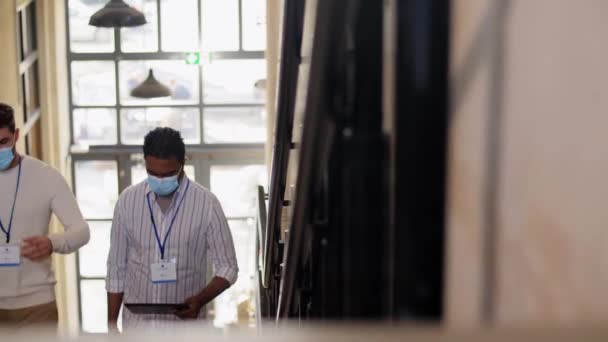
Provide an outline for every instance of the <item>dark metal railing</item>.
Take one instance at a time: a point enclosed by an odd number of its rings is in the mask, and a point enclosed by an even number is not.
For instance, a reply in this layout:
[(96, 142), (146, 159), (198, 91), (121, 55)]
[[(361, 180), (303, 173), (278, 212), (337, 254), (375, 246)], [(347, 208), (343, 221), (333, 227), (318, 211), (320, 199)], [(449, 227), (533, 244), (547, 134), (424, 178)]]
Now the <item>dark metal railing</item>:
[(277, 272), (281, 258), (278, 254), (281, 231), (281, 217), (282, 209), (285, 204), (284, 199), (286, 184), (289, 152), (292, 147), (292, 135), (294, 111), (300, 56), (300, 52), (303, 12), (303, 0), (285, 0), (283, 10), (283, 27), (281, 41), (281, 47), (280, 65), (278, 81), (277, 110), (270, 183), (268, 197), (269, 201), (267, 221), (264, 229), (260, 230), (260, 247), (262, 255), (259, 265), (262, 286), (268, 290), (272, 285), (272, 275)]
[(307, 22), (314, 27), (306, 27), (304, 31), (313, 35), (308, 82), (304, 85), (307, 89), (304, 101), (304, 119), (302, 133), (302, 139), (299, 154), (298, 176), (296, 184), (296, 197), (293, 202), (293, 217), (290, 232), (286, 242), (277, 311), (276, 320), (288, 317), (291, 307), (297, 273), (303, 248), (303, 243), (307, 237), (307, 216), (310, 205), (309, 200), (312, 180), (317, 173), (319, 163), (318, 156), (314, 154), (321, 150), (326, 142), (320, 137), (324, 137), (322, 116), (324, 112), (323, 106), (327, 103), (327, 72), (331, 41), (331, 22), (337, 20), (332, 16), (336, 14), (337, 2), (332, 0), (307, 0), (315, 4), (306, 7), (314, 10), (314, 21)]

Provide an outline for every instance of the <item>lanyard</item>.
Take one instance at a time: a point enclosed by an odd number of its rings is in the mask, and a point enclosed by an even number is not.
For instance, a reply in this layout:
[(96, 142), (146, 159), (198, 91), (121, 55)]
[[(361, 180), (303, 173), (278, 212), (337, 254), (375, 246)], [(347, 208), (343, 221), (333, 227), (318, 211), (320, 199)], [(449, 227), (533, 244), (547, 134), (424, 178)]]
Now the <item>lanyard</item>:
[(151, 204), (150, 205), (149, 192), (146, 196), (147, 202), (149, 208), (151, 220), (155, 235), (156, 240), (161, 253), (161, 260), (164, 260), (164, 255), (166, 243), (174, 223), (179, 212), (179, 210), (186, 195), (190, 182), (188, 181), (185, 189), (181, 199), (179, 203), (175, 213), (171, 221), (168, 229), (161, 244), (161, 240), (158, 231), (157, 226), (155, 222)]
[(13, 216), (17, 198), (18, 190), (19, 192), (20, 179), (21, 175), (22, 161), (21, 156), (19, 161), (18, 168), (18, 173), (15, 193), (14, 196), (13, 204), (11, 210), (8, 226), (7, 230), (0, 219), (0, 228), (2, 231), (6, 236), (6, 244), (10, 243), (11, 229), (12, 231)]

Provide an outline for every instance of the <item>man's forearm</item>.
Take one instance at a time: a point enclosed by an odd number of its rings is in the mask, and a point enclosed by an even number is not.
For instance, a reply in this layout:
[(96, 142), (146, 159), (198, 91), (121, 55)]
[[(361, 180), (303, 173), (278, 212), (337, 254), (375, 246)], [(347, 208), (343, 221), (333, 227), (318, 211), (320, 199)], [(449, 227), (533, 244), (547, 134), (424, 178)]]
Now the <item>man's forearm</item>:
[(219, 295), (223, 292), (230, 287), (230, 283), (226, 279), (219, 277), (214, 277), (211, 281), (197, 296), (198, 300), (204, 305), (210, 302)]
[(108, 322), (113, 323), (117, 322), (119, 314), (123, 299), (123, 293), (114, 293), (108, 292), (107, 296), (108, 310)]

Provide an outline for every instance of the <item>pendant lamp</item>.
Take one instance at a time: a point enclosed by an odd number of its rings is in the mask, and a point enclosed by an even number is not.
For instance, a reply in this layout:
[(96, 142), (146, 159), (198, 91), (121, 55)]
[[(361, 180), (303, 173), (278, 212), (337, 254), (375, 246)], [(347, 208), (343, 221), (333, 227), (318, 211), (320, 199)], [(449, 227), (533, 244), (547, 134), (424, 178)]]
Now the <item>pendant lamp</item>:
[(142, 83), (133, 89), (130, 94), (133, 97), (150, 99), (148, 98), (166, 97), (172, 95), (171, 90), (166, 86), (161, 83), (154, 77), (152, 69), (150, 69), (149, 74), (146, 80)]
[(110, 0), (104, 7), (92, 15), (89, 22), (89, 25), (99, 27), (114, 27), (114, 28), (139, 26), (143, 25), (147, 22), (143, 13), (128, 5), (122, 0)]

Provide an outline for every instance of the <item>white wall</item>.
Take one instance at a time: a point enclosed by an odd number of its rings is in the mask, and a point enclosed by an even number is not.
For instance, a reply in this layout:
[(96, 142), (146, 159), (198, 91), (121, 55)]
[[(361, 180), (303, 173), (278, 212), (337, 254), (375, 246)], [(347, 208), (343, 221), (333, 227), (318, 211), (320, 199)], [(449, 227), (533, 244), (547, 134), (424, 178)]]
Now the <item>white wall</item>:
[[(603, 151), (608, 144), (608, 19), (608, 2), (601, 0), (486, 0), (455, 0), (453, 6), (453, 120), (451, 124), (448, 233), (447, 323), (451, 326), (475, 326), (488, 317), (489, 323), (502, 326), (541, 324), (570, 324), (601, 321), (608, 317), (608, 221), (608, 182), (608, 154)], [(504, 35), (500, 34), (500, 16), (492, 14), (492, 5), (507, 4)], [(483, 221), (493, 198), (496, 202), (495, 221)], [(498, 173), (491, 173), (488, 148), (496, 152)], [(500, 134), (488, 136), (488, 120), (498, 120)], [(489, 260), (483, 249), (487, 246), (496, 259), (486, 273), (483, 262)], [(484, 291), (489, 294), (489, 316), (482, 313)], [(487, 229), (495, 229), (495, 237), (485, 241)], [(504, 37), (504, 52), (493, 55), (500, 47), (500, 37)], [(486, 198), (487, 186), (496, 185), (495, 192)], [(500, 137), (496, 150), (492, 149), (492, 137)]]

